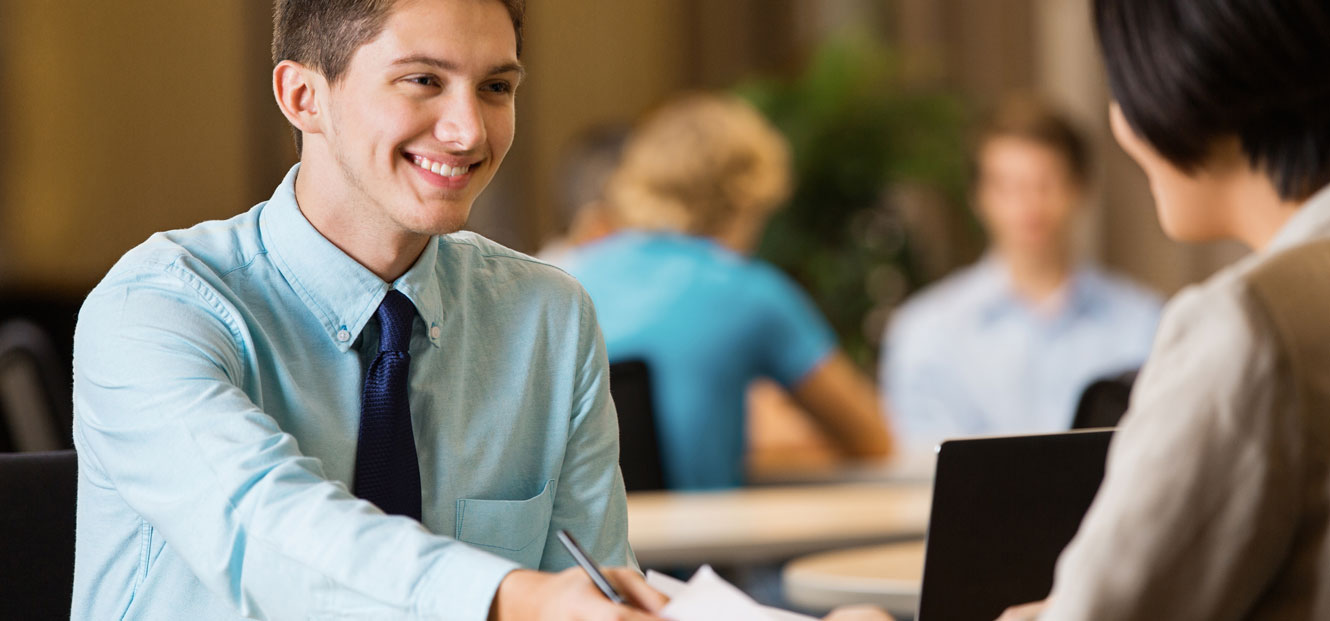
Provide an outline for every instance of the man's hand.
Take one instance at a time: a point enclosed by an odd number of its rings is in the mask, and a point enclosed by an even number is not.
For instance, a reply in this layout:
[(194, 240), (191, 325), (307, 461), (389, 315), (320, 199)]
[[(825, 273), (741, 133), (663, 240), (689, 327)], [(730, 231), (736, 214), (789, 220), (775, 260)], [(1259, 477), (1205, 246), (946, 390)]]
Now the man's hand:
[(1048, 604), (1048, 600), (1044, 600), (1011, 607), (1007, 609), (997, 621), (1035, 621)]
[(863, 605), (853, 605), (851, 606), (843, 606), (833, 609), (822, 621), (894, 621), (892, 616), (875, 606)]
[(501, 582), (492, 604), (489, 619), (496, 621), (661, 621), (654, 613), (665, 607), (668, 598), (651, 588), (637, 572), (626, 568), (609, 568), (602, 571), (621, 594), (630, 602), (631, 606), (613, 604), (598, 590), (583, 570), (574, 567), (555, 574), (524, 570), (513, 571)]

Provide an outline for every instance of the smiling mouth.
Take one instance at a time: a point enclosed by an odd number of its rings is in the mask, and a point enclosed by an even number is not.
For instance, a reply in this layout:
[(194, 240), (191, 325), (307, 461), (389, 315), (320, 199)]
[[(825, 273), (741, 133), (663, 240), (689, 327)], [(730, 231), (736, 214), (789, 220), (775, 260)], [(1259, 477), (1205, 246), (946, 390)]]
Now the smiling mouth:
[(415, 166), (438, 175), (445, 177), (458, 177), (468, 173), (478, 165), (478, 163), (460, 167), (455, 167), (439, 162), (433, 161), (422, 156), (407, 153), (409, 154), (404, 154)]

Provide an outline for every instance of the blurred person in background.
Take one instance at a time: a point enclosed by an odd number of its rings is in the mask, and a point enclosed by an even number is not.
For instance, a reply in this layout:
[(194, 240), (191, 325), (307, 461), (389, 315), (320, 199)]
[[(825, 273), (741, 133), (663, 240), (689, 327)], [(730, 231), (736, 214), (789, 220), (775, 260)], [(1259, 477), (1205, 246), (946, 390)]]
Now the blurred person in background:
[(1089, 176), (1087, 145), (1071, 124), (1047, 105), (1031, 97), (1013, 97), (1003, 102), (982, 126), (975, 141), (973, 202), (991, 243), (984, 259), (924, 290), (897, 310), (891, 324), (881, 367), (881, 381), (897, 431), (912, 451), (927, 451), (944, 438), (976, 434), (1055, 431), (1069, 429), (1081, 391), (1095, 379), (1139, 368), (1149, 351), (1160, 309), (1158, 297), (1137, 286), (1077, 260), (1072, 238)]
[(1011, 610), (1004, 618), (1073, 620), (1233, 619), (1330, 620), (1330, 321), (1330, 107), (1330, 3), (1319, 0), (1096, 0), (1093, 11), (1113, 98), (1109, 113), (1115, 139), (1146, 173), (1164, 232), (1177, 241), (1237, 240), (1254, 253), (1179, 294), (1166, 307), (1157, 339), (1110, 450), (1105, 479), (1078, 532), (1060, 558), (1048, 606)]
[(607, 191), (614, 218), (625, 230), (588, 246), (569, 258), (568, 269), (585, 285), (595, 304), (611, 361), (643, 359), (650, 369), (666, 485), (675, 489), (727, 488), (744, 484), (745, 391), (755, 379), (770, 378), (787, 388), (850, 457), (886, 456), (892, 446), (872, 385), (838, 349), (832, 331), (806, 294), (776, 268), (749, 257), (769, 216), (789, 194), (790, 158), (788, 143), (754, 108), (736, 97), (712, 94), (691, 94), (673, 100), (651, 114), (628, 141), (620, 167), (611, 178)]
[(618, 164), (631, 128), (625, 125), (612, 124), (595, 126), (578, 134), (566, 145), (561, 154), (559, 172), (558, 215), (563, 233), (543, 246), (536, 257), (556, 265), (562, 265), (576, 248), (607, 236), (616, 230), (611, 211), (605, 199), (605, 186)]

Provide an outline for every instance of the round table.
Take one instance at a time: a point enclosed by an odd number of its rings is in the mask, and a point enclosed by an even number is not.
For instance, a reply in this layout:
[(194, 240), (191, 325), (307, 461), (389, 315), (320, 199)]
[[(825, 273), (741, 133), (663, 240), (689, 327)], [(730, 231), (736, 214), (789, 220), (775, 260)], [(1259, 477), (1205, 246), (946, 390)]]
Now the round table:
[(936, 464), (936, 451), (902, 452), (887, 460), (844, 461), (817, 465), (801, 465), (786, 467), (776, 464), (767, 464), (757, 468), (750, 468), (747, 474), (748, 484), (757, 486), (774, 485), (795, 485), (848, 483), (911, 484), (931, 484)]
[(922, 537), (926, 529), (931, 499), (931, 485), (919, 484), (854, 484), (745, 488), (715, 492), (637, 492), (628, 494), (629, 541), (641, 565), (658, 567), (773, 562), (821, 551)]
[(874, 604), (896, 613), (914, 614), (917, 607), (923, 570), (924, 541), (913, 541), (816, 554), (800, 558), (788, 564), (783, 573), (785, 595), (792, 603), (815, 610), (856, 603)]

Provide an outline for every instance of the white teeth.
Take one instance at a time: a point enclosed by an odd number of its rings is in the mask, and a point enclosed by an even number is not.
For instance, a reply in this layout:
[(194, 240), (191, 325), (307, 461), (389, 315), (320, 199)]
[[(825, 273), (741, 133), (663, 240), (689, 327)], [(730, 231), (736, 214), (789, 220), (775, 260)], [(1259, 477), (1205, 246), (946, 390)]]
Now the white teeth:
[(419, 167), (442, 176), (454, 177), (464, 174), (469, 170), (470, 166), (456, 167), (452, 167), (442, 163), (433, 161), (418, 155), (412, 155), (412, 162)]

